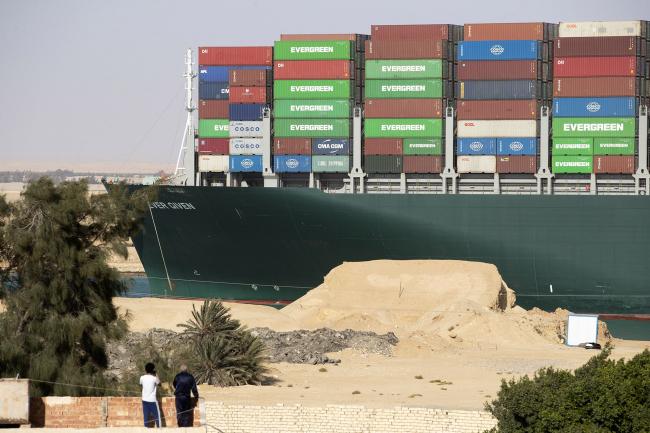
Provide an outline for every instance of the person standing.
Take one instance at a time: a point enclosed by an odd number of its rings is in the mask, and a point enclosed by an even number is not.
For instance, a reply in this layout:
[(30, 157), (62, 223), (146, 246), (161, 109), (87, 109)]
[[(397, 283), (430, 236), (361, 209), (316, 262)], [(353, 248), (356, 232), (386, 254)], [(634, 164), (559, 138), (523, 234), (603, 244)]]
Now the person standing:
[(140, 384), (142, 387), (142, 398), (144, 422), (144, 426), (148, 427), (152, 426), (150, 421), (152, 416), (156, 427), (160, 428), (161, 422), (160, 413), (157, 400), (157, 388), (160, 383), (160, 381), (156, 374), (155, 367), (153, 363), (150, 362), (145, 365), (145, 374), (140, 377)]
[(197, 400), (199, 396), (195, 378), (187, 370), (187, 366), (183, 363), (180, 367), (180, 371), (174, 378), (173, 383), (178, 427), (191, 427), (193, 423), (193, 413), (192, 409), (191, 392)]

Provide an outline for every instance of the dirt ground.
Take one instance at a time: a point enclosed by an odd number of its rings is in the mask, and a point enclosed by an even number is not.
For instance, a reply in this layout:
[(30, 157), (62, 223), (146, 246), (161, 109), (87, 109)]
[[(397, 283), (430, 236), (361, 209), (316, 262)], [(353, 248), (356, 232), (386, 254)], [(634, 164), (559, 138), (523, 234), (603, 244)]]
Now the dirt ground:
[[(298, 403), (306, 405), (343, 404), (360, 404), (371, 407), (422, 406), (452, 409), (482, 409), (486, 401), (495, 397), (502, 380), (531, 374), (547, 365), (571, 370), (583, 364), (597, 352), (565, 346), (562, 341), (567, 311), (547, 313), (538, 310), (526, 311), (515, 305), (515, 297), (502, 280), (495, 267), (487, 264), (449, 261), (375, 261), (360, 263), (345, 263), (328, 274), (323, 284), (283, 310), (263, 306), (227, 303), (233, 316), (249, 327), (267, 327), (279, 331), (320, 328), (371, 330), (379, 333), (393, 331), (400, 340), (391, 357), (360, 353), (348, 348), (331, 356), (342, 360), (340, 365), (270, 364), (276, 382), (269, 386), (249, 386), (229, 388), (201, 387), (203, 396), (237, 404), (253, 404)], [(131, 313), (131, 329), (140, 331), (155, 327), (178, 330), (175, 325), (190, 318), (193, 301), (182, 300), (140, 299), (116, 299), (119, 308)], [(612, 339), (615, 348), (612, 356), (628, 358), (649, 347), (650, 343)], [(601, 331), (600, 343), (610, 338)]]

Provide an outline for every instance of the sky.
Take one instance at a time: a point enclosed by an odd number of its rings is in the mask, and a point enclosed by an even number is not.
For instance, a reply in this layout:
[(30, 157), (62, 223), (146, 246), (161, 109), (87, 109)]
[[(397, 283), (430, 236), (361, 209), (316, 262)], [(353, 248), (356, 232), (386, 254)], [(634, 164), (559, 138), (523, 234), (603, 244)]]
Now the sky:
[(371, 24), (462, 23), (650, 19), (650, 10), (646, 0), (527, 1), (523, 0), (483, 0), (449, 1), (422, 0), (374, 1), (330, 0), (319, 2), (302, 0), (0, 0), (0, 170), (41, 170), (62, 168), (83, 171), (151, 172), (174, 169), (185, 121), (183, 72), (185, 49), (201, 46), (272, 45), (281, 33), (369, 33)]

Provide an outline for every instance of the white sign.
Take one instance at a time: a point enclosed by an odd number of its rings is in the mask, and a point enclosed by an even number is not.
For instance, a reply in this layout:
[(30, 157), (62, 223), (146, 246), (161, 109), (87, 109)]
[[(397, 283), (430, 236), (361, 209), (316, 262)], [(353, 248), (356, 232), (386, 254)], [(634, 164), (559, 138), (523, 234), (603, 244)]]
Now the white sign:
[(598, 315), (569, 314), (567, 324), (567, 337), (566, 344), (569, 346), (579, 346), (579, 344), (597, 342), (598, 330)]

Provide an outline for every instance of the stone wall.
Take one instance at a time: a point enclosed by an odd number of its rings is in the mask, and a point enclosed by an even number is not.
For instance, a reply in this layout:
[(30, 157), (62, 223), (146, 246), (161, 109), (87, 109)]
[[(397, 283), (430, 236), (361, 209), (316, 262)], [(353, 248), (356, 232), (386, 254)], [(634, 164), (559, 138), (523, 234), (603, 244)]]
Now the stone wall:
[[(43, 397), (43, 398), (30, 398), (30, 422), (33, 427), (76, 428), (121, 427), (137, 427), (143, 425), (142, 401), (137, 397)], [(163, 398), (160, 403), (162, 426), (177, 427), (176, 419), (175, 398)], [(202, 399), (194, 410), (194, 426), (200, 426)]]
[(280, 404), (272, 406), (232, 405), (208, 401), (206, 405), (206, 424), (208, 432), (241, 433), (381, 433), (407, 432), (412, 433), (476, 433), (485, 431), (495, 426), (497, 421), (488, 413), (483, 411), (468, 411), (413, 407), (375, 408), (347, 405), (329, 405), (322, 407), (313, 407), (298, 405), (284, 405)]

